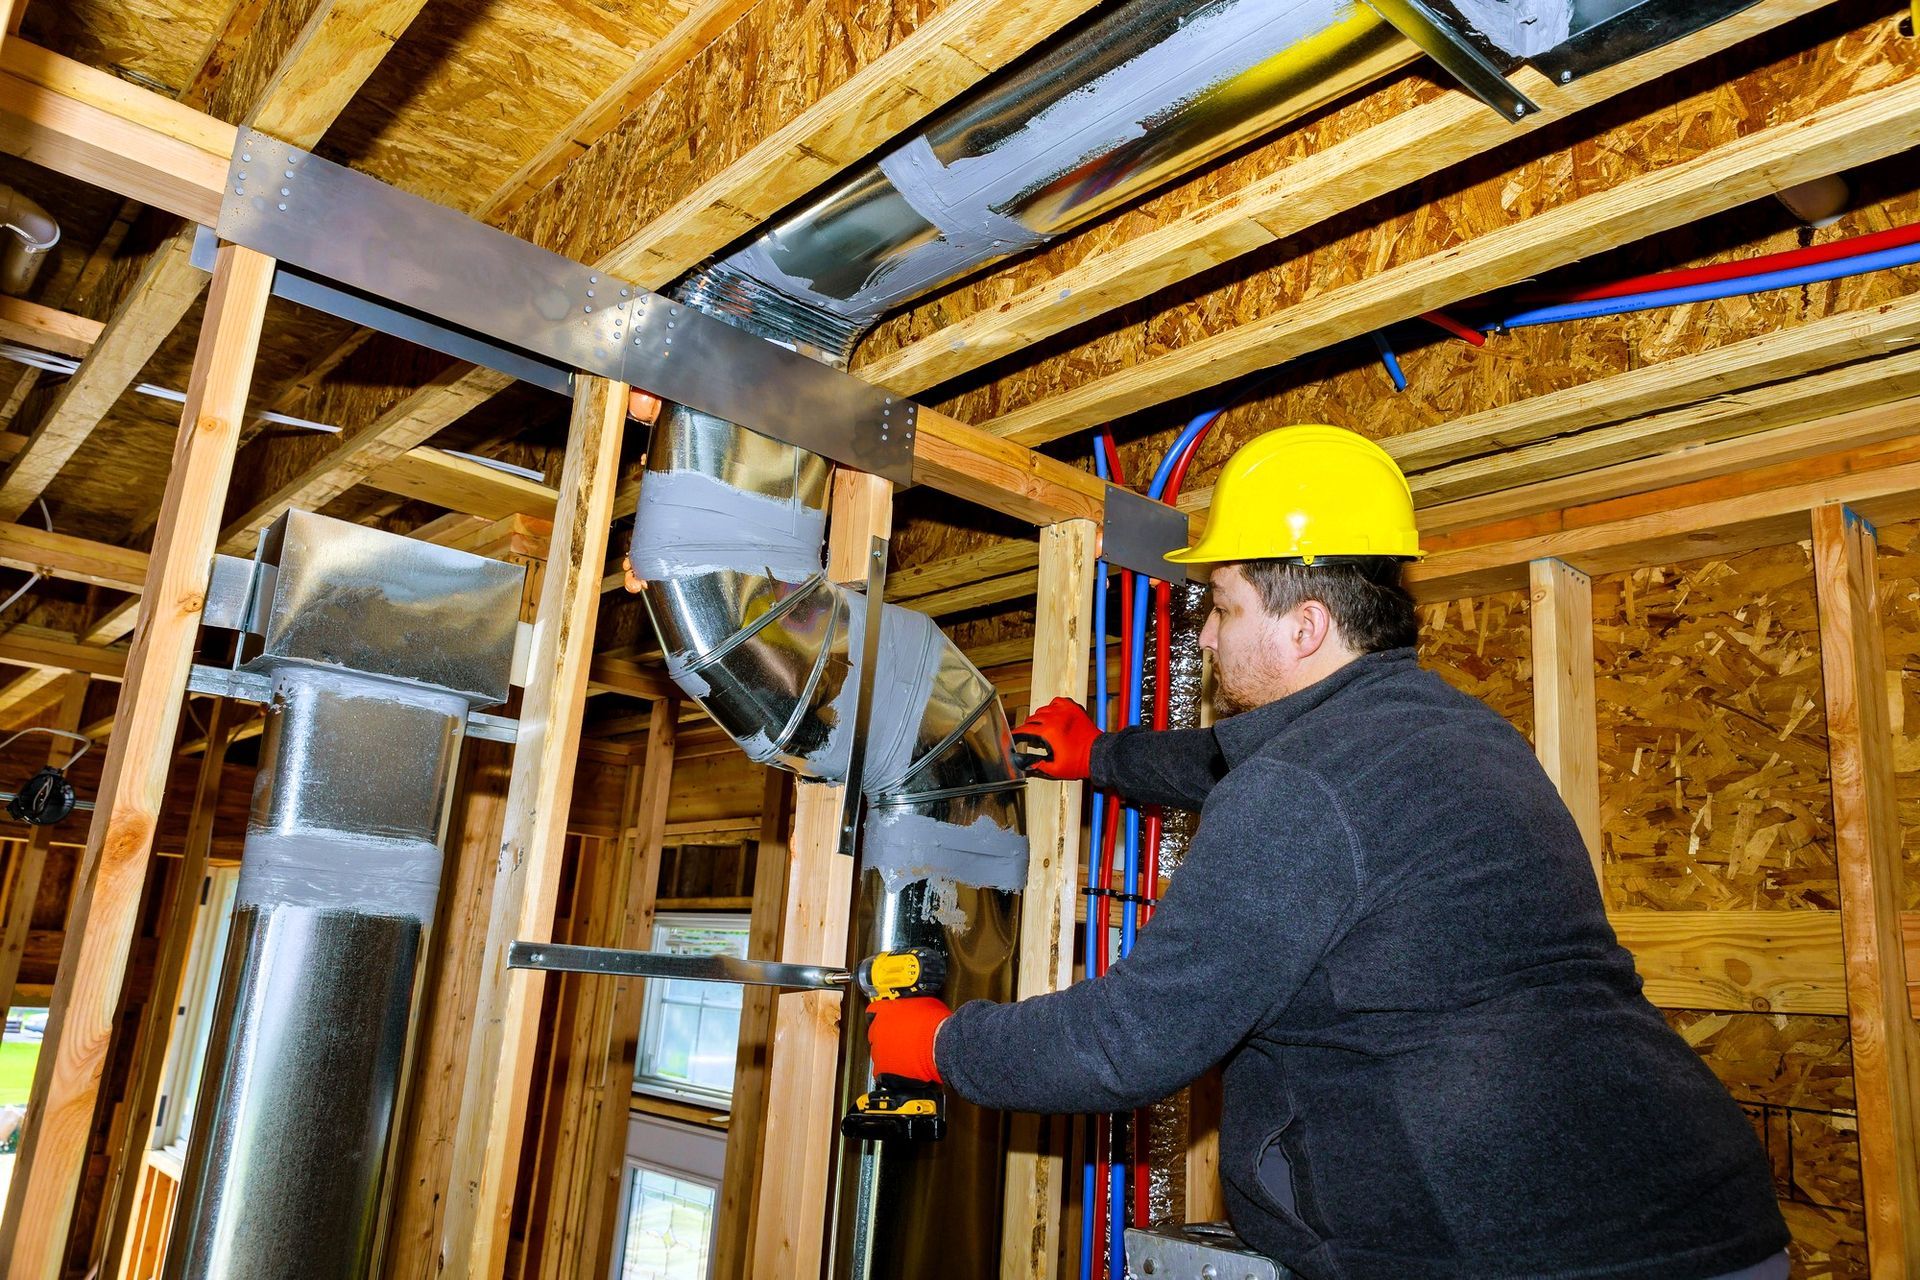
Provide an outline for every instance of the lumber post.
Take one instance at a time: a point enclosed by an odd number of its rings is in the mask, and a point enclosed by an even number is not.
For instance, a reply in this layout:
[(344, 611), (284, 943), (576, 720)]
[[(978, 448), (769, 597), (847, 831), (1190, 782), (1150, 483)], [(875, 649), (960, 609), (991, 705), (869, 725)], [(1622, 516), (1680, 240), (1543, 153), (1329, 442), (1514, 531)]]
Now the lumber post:
[[(590, 1278), (609, 1275), (618, 1220), (625, 1147), (644, 998), (644, 981), (630, 978), (613, 979), (611, 1037), (606, 1047), (598, 1129), (588, 1174), (581, 1235)], [(639, 769), (639, 786), (623, 825), (623, 862), (628, 876), (624, 909), (615, 946), (631, 949), (651, 948), (668, 806), (671, 794), (680, 703), (668, 696), (650, 705), (644, 760)]]
[(1604, 900), (1606, 888), (1601, 859), (1597, 716), (1594, 671), (1591, 580), (1586, 574), (1555, 558), (1533, 560), (1529, 566), (1535, 751), (1578, 826)]
[[(712, 1280), (743, 1280), (750, 1273), (754, 1210), (763, 1162), (775, 993), (759, 986), (743, 990), (740, 1029), (722, 1183), (718, 1200)], [(781, 954), (781, 930), (788, 876), (788, 842), (793, 822), (794, 778), (779, 769), (767, 769), (756, 852), (748, 947), (749, 959), (774, 960)]]
[[(1079, 868), (1083, 784), (1034, 778), (1027, 782), (1026, 811), (1030, 852), (1017, 947), (1017, 996), (1022, 999), (1067, 987), (1073, 981), (1076, 878)], [(1088, 695), (1098, 531), (1092, 521), (1075, 519), (1039, 529), (1039, 569), (1030, 701), (1035, 708), (1058, 696), (1084, 703)], [(1012, 1115), (1006, 1175), (1000, 1275), (1025, 1280), (1051, 1280), (1057, 1270), (1069, 1131), (1065, 1116)]]
[[(783, 993), (776, 998), (763, 1163), (755, 1210), (750, 1275), (759, 1280), (782, 1280), (819, 1273), (823, 1261), (830, 1163), (837, 1138), (836, 1092), (841, 998), (840, 992)], [(843, 787), (808, 786), (797, 796), (779, 958), (792, 963), (845, 963), (855, 870), (838, 855)], [(835, 582), (864, 581), (871, 538), (891, 534), (892, 488), (879, 477), (840, 469), (836, 474), (829, 527), (828, 572)]]
[[(34, 828), (16, 850), (10, 888), (7, 895), (4, 922), (0, 924), (0, 1011), (11, 1004), (51, 843), (52, 829), (44, 826)], [(67, 732), (78, 731), (90, 678), (85, 672), (65, 676), (60, 705), (52, 726)], [(50, 748), (48, 763), (55, 766), (73, 755), (73, 740), (55, 737)]]
[(1838, 880), (1870, 1271), (1879, 1280), (1920, 1276), (1920, 1032), (1910, 1012), (1901, 921), (1902, 843), (1885, 678), (1886, 668), (1875, 556), (1877, 541), (1873, 528), (1847, 507), (1829, 503), (1812, 512), (1813, 559), (1818, 601)]
[(96, 1258), (101, 1275), (119, 1275), (137, 1187), (145, 1161), (183, 975), (201, 899), (200, 889), (205, 876), (219, 800), (219, 788), (227, 754), (239, 718), (226, 698), (215, 698), (207, 732), (207, 748), (201, 760), (181, 865), (174, 876), (154, 977), (153, 993), (144, 1010), (126, 1101), (128, 1111), (121, 1142), (109, 1168), (106, 1206)]
[(585, 706), (591, 651), (627, 405), (627, 388), (608, 379), (578, 375), (551, 552), (541, 591), (514, 755), (454, 1143), (447, 1208), (440, 1236), (441, 1274), (451, 1280), (500, 1274), (504, 1259), (544, 983), (536, 972), (508, 972), (507, 947), (516, 939), (545, 940), (551, 936), (571, 791)]
[(76, 876), (76, 890), (30, 1107), (0, 1239), (8, 1280), (53, 1280), (59, 1273), (148, 864), (209, 579), (215, 537), (237, 447), (275, 263), (257, 252), (223, 243), (217, 261), (150, 560), (140, 611), (87, 842)]

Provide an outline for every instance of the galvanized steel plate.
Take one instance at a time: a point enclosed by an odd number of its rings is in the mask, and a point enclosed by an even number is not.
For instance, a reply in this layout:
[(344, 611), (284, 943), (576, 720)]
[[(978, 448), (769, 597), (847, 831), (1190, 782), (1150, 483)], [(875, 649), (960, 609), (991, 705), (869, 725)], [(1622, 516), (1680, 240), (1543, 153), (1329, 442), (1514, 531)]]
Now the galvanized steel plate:
[(256, 131), (240, 132), (216, 229), (220, 236), (323, 278), (576, 369), (621, 381), (901, 484), (912, 482), (913, 416), (911, 403), (866, 382), (619, 279)]
[(1125, 1253), (1128, 1275), (1139, 1280), (1289, 1280), (1294, 1274), (1270, 1259), (1247, 1248), (1225, 1223), (1199, 1223), (1154, 1229), (1130, 1228), (1125, 1231)]
[(1189, 577), (1186, 566), (1167, 562), (1166, 555), (1189, 545), (1189, 520), (1186, 513), (1117, 485), (1107, 485), (1102, 527), (1102, 558), (1112, 565), (1171, 582), (1186, 582)]

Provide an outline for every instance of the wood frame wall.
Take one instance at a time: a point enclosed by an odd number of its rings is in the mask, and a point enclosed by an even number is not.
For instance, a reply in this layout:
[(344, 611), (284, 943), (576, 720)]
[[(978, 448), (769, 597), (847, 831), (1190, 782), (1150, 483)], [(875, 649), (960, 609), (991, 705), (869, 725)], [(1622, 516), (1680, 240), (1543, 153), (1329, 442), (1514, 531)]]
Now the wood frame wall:
[[(1412, 577), (1426, 599), (1534, 586), (1537, 695), (1544, 759), (1590, 839), (1596, 824), (1590, 612), (1583, 614), (1587, 573), (1814, 536), (1835, 754), (1835, 809), (1843, 824), (1845, 999), (1862, 1062), (1862, 1152), (1869, 1179), (1876, 1274), (1916, 1269), (1912, 1017), (1888, 832), (1892, 782), (1884, 723), (1875, 724), (1878, 630), (1869, 530), (1830, 504), (1848, 502), (1884, 519), (1920, 514), (1920, 439), (1835, 453), (1833, 466), (1768, 476), (1757, 470), (1514, 522), (1449, 531)], [(40, 649), (40, 660), (126, 680), (55, 1004), (29, 1138), (0, 1238), (10, 1278), (55, 1275), (77, 1174), (75, 1135), (91, 1116), (113, 1003), (125, 965), (124, 920), (150, 853), (153, 809), (168, 757), (212, 544), (249, 376), (272, 262), (224, 245), (153, 555), (84, 569), (122, 585), (140, 578), (143, 606), (130, 655), (85, 645)], [(539, 801), (566, 796), (593, 659), (588, 651), (624, 408), (623, 388), (584, 378), (555, 514), (554, 566), (541, 590), (537, 658), (511, 784), (468, 1059), (438, 1265), (454, 1275), (499, 1274), (526, 1095), (537, 980), (504, 973), (504, 942), (549, 929), (564, 818)], [(217, 121), (11, 38), (0, 43), (0, 145), (196, 222), (213, 220), (234, 130)], [(1083, 472), (928, 410), (915, 451), (922, 482), (1044, 526), (1037, 567), (1045, 624), (1035, 659), (1035, 698), (1084, 687), (1084, 622), (1101, 489)], [(767, 1150), (790, 1158), (750, 1196), (751, 1253), (743, 1274), (802, 1275), (819, 1259), (831, 1070), (838, 1000), (818, 994), (780, 996), (773, 1011)], [(846, 933), (849, 881), (830, 864), (839, 805), (829, 789), (810, 789), (797, 808), (778, 947), (784, 959), (830, 960)], [(1033, 890), (1046, 905), (1022, 927), (1023, 995), (1070, 975), (1071, 870), (1067, 788), (1034, 794), (1039, 815)], [(1050, 1181), (1058, 1156), (1035, 1125), (1015, 1159), (1036, 1178), (1037, 1195), (1011, 1198), (1004, 1254), (1016, 1275), (1050, 1275), (1059, 1214)], [(842, 476), (835, 490), (833, 569), (839, 577), (891, 517), (891, 492), (870, 478)], [(1716, 912), (1714, 947), (1821, 951), (1829, 937), (1783, 938), (1794, 926)], [(1699, 944), (1698, 921), (1622, 922), (1622, 937), (1653, 950)], [(1815, 991), (1770, 989), (1775, 1008), (1833, 1009), (1833, 981)], [(1078, 396), (1073, 407), (1130, 402), (1131, 384)], [(1850, 141), (1883, 127), (1861, 112), (1834, 126)], [(1820, 135), (1803, 129), (1786, 158), (1805, 167)], [(46, 544), (35, 555), (80, 556), (86, 549)], [(1053, 407), (1043, 428), (1054, 433), (1072, 420)], [(1530, 249), (1545, 226), (1511, 237)], [(1208, 362), (1209, 351), (1196, 348), (1180, 368)], [(416, 450), (416, 469), (445, 465)]]

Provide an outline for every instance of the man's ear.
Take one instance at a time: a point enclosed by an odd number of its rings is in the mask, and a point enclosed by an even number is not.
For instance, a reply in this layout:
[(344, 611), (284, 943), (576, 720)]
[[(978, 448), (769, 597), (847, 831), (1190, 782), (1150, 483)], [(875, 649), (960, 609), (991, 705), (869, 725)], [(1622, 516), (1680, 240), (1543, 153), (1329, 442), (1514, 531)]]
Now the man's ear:
[(1297, 606), (1290, 617), (1289, 639), (1293, 642), (1298, 657), (1304, 659), (1316, 654), (1332, 637), (1335, 625), (1330, 610), (1320, 600), (1308, 599)]

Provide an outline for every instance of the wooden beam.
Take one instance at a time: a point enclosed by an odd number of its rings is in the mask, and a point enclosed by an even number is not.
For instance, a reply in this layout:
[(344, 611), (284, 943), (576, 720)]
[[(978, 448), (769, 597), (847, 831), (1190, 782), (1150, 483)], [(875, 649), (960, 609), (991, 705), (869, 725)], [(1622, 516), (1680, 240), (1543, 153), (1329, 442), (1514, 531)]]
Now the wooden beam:
[(0, 524), (0, 565), (41, 575), (135, 593), (142, 589), (148, 566), (147, 553), (18, 524)]
[(17, 37), (0, 43), (0, 150), (195, 222), (212, 226), (217, 219), (236, 128), (111, 74), (43, 50)]
[(1468, 95), (1447, 93), (1226, 190), (1144, 234), (1084, 259), (875, 359), (855, 363), (863, 378), (911, 395), (1020, 351), (1225, 262), (1284, 240), (1388, 193), (1423, 181), (1537, 130), (1822, 6), (1818, 0), (1762, 3), (1646, 54), (1561, 86), (1528, 67), (1517, 73), (1515, 83), (1543, 109), (1519, 123), (1490, 112)]
[(453, 834), (449, 844), (451, 875), (432, 935), (408, 1100), (396, 1130), (393, 1203), (380, 1275), (396, 1280), (429, 1280), (439, 1272), (440, 1221), (447, 1204), (451, 1155), (457, 1137), (475, 990), (479, 987), (492, 886), (498, 862), (510, 768), (510, 750), (499, 744), (476, 741), (463, 750), (464, 777), (454, 808)]
[(1580, 829), (1603, 900), (1608, 895), (1601, 860), (1597, 713), (1595, 695), (1591, 578), (1561, 561), (1549, 558), (1533, 561), (1529, 567), (1535, 750), (1541, 763)]
[[(712, 1280), (745, 1280), (751, 1273), (751, 1250), (755, 1234), (753, 1215), (767, 1154), (764, 1144), (770, 1083), (769, 1059), (772, 1048), (776, 992), (754, 986), (743, 991), (731, 1116), (720, 1192), (717, 1198)], [(789, 838), (793, 828), (794, 776), (783, 771), (768, 768), (757, 827), (758, 837), (749, 925), (748, 956), (756, 960), (776, 960), (781, 954), (781, 934), (789, 872)]]
[[(822, 1266), (830, 1162), (837, 1140), (835, 1097), (841, 998), (840, 992), (783, 993), (776, 1003), (764, 1150), (775, 1159), (762, 1169), (760, 1191), (753, 1215), (752, 1278), (763, 1280), (815, 1275)], [(854, 875), (838, 853), (844, 787), (818, 785), (802, 788), (796, 801), (780, 959), (797, 963), (845, 964)], [(829, 526), (829, 576), (837, 582), (863, 581), (871, 538), (888, 536), (891, 528), (891, 487), (877, 477), (841, 470), (836, 472)]]
[[(0, 921), (0, 1002), (11, 1005), (52, 838), (52, 828), (36, 825), (25, 841), (17, 842), (7, 883), (4, 919)], [(78, 728), (90, 679), (84, 673), (65, 676), (59, 709), (51, 726), (71, 733)], [(73, 754), (73, 745), (69, 739), (54, 737), (47, 762), (56, 766)]]
[(1533, 515), (1830, 454), (1920, 434), (1920, 397), (1803, 421), (1708, 444), (1684, 446), (1638, 460), (1420, 509), (1417, 519), (1423, 534), (1441, 535)]
[(145, 586), (145, 600), (120, 699), (119, 730), (110, 740), (85, 852), (76, 874), (77, 890), (45, 1040), (36, 1071), (32, 1105), (0, 1232), (0, 1255), (8, 1256), (7, 1280), (53, 1280), (59, 1273), (116, 1010), (209, 578), (218, 514), (234, 460), (275, 263), (238, 246), (221, 246)]
[(365, 483), (385, 492), (492, 520), (523, 514), (551, 521), (556, 509), (557, 491), (540, 482), (423, 445), (396, 455), (368, 474)]
[(1069, 519), (1103, 520), (1106, 485), (1090, 473), (995, 436), (924, 407), (919, 414), (914, 459), (914, 481), (1038, 526)]
[(1862, 361), (1716, 397), (1700, 402), (1450, 464), (1409, 477), (1417, 505), (1425, 507), (1528, 486), (1642, 459), (1665, 450), (1694, 447), (1849, 412), (1866, 410), (1920, 395), (1920, 348)]
[(507, 375), (467, 365), (454, 365), (371, 421), (357, 425), (345, 424), (334, 448), (291, 478), (255, 500), (251, 506), (222, 530), (221, 549), (237, 553), (251, 546), (259, 530), (290, 508), (319, 509), (404, 453), (425, 442), (515, 381)]
[(1368, 275), (1354, 283), (1325, 290), (1259, 319), (1242, 323), (1027, 405), (985, 424), (991, 433), (1029, 446), (1045, 443), (1371, 332), (1725, 210), (1809, 179), (1900, 153), (1920, 143), (1920, 77), (1907, 77), (1789, 119), (1676, 163), (1646, 169), (1607, 188)]
[(31, 430), (25, 448), (15, 456), (0, 481), (0, 521), (18, 521), (102, 422), (199, 298), (207, 277), (191, 264), (192, 233), (190, 229), (169, 237), (145, 264), (136, 283), (107, 324), (80, 368), (65, 382)]
[[(610, 1275), (616, 1228), (622, 1217), (621, 1199), (628, 1125), (644, 999), (644, 982), (636, 979), (614, 979), (610, 1027), (613, 1037), (605, 1056), (599, 1131), (590, 1168), (582, 1230), (584, 1274), (591, 1277)], [(663, 697), (651, 704), (649, 726), (636, 803), (630, 814), (631, 826), (626, 832), (627, 892), (623, 906), (619, 946), (651, 950), (667, 814), (672, 790), (678, 711), (676, 699)]]
[(1903, 854), (1891, 731), (1886, 699), (1886, 660), (1875, 557), (1877, 540), (1871, 526), (1838, 503), (1815, 508), (1812, 518), (1814, 575), (1818, 598), (1837, 868), (1846, 962), (1848, 1008), (1870, 1268), (1876, 1277), (1920, 1276), (1920, 1073), (1920, 1032), (1911, 1015), (1900, 917)]
[(440, 1240), (441, 1274), (452, 1280), (501, 1274), (516, 1176), (542, 985), (538, 974), (507, 971), (506, 950), (515, 939), (544, 940), (551, 935), (571, 787), (584, 713), (600, 570), (608, 536), (620, 443), (626, 415), (626, 388), (603, 378), (579, 378), (560, 489), (559, 517), (541, 595), (528, 683), (524, 691), (500, 853), (463, 1085), (460, 1124), (454, 1144), (447, 1210)]
[(1839, 912), (1799, 909), (1713, 910), (1634, 909), (1609, 911), (1609, 919), (1621, 944), (1631, 952), (1648, 1000), (1660, 1008), (1831, 1015), (1847, 1012), (1846, 981)]
[[(192, 226), (170, 237), (146, 264), (136, 285), (114, 313), (78, 372), (63, 386), (0, 481), (0, 520), (17, 521), (85, 442), (198, 299), (207, 277), (191, 265)], [(243, 123), (302, 148), (314, 147), (423, 5), (425, 0), (320, 0), (284, 51), (270, 42), (249, 42), (238, 56), (244, 61), (278, 60), (251, 103), (240, 104)], [(228, 71), (228, 79), (251, 86), (251, 77)], [(232, 144), (227, 133), (228, 151), (221, 164), (222, 181)]]
[(605, 655), (594, 655), (589, 673), (588, 694), (613, 693), (655, 701), (677, 699), (678, 691), (660, 668)]
[(56, 674), (63, 672), (84, 672), (99, 678), (116, 681), (123, 679), (129, 660), (128, 651), (89, 644), (73, 636), (23, 624), (0, 635), (0, 662), (45, 669)]
[(1382, 446), (1406, 472), (1426, 471), (1481, 454), (1499, 452), (1605, 425), (1641, 419), (1684, 405), (1724, 403), (1738, 393), (1877, 358), (1920, 344), (1920, 296), (1909, 296), (1866, 309), (1840, 313), (1535, 396), (1383, 440)]
[[(1028, 874), (1023, 896), (1017, 952), (1019, 1000), (1066, 988), (1073, 981), (1075, 881), (1080, 862), (1082, 783), (1030, 779), (1027, 784)], [(1092, 610), (1099, 530), (1088, 520), (1052, 525), (1039, 531), (1039, 577), (1031, 699), (1036, 706), (1057, 696), (1086, 702), (1091, 672)], [(1057, 1271), (1069, 1131), (1065, 1117), (1011, 1116), (999, 1275), (1024, 1280), (1052, 1280)]]
[(198, 914), (219, 803), (219, 789), (227, 752), (241, 710), (224, 698), (214, 698), (207, 731), (208, 747), (201, 759), (180, 867), (173, 874), (165, 927), (160, 936), (152, 993), (143, 1013), (134, 1062), (124, 1096), (127, 1113), (118, 1150), (114, 1152), (108, 1169), (100, 1246), (95, 1255), (102, 1275), (119, 1275), (139, 1181), (151, 1140), (157, 1103), (177, 1010), (182, 978)]
[(887, 578), (886, 599), (894, 603), (908, 603), (923, 597), (992, 577), (1035, 569), (1039, 562), (1039, 544), (1024, 540), (1008, 540), (966, 553), (894, 571)]
[(103, 327), (101, 322), (16, 297), (0, 296), (0, 338), (37, 349), (77, 358), (85, 356), (97, 340)]
[(1829, 502), (1846, 502), (1876, 520), (1894, 521), (1920, 514), (1920, 438), (1909, 437), (1862, 447), (1423, 539), (1429, 555), (1406, 570), (1408, 588), (1422, 602), (1521, 589), (1526, 581), (1526, 564), (1541, 557), (1557, 557), (1590, 575), (1806, 539), (1808, 511)]

